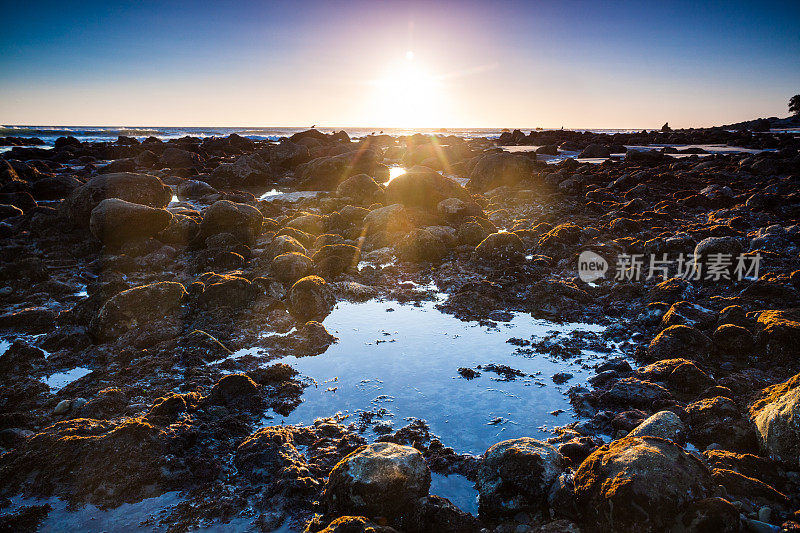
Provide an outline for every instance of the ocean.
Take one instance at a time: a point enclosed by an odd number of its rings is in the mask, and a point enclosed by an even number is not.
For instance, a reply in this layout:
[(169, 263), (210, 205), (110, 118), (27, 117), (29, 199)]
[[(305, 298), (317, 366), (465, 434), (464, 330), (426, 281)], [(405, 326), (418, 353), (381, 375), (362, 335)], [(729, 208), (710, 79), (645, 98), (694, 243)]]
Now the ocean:
[[(47, 145), (53, 145), (56, 139), (63, 136), (72, 136), (86, 142), (115, 141), (121, 135), (142, 139), (152, 136), (162, 139), (180, 138), (187, 135), (197, 137), (224, 137), (234, 133), (256, 140), (276, 140), (310, 128), (308, 127), (156, 127), (149, 126), (139, 127), (117, 126), (49, 126), (3, 125), (0, 129), (0, 137), (37, 137)], [(430, 134), (451, 134), (466, 138), (484, 137), (489, 138), (497, 138), (506, 128), (473, 128), (433, 129), (340, 127), (318, 127), (317, 129), (325, 133), (344, 130), (352, 137), (361, 137), (373, 134), (383, 133), (397, 136), (417, 133)], [(593, 129), (589, 130), (575, 130), (610, 133), (629, 133), (641, 130), (623, 129)], [(526, 132), (535, 128), (519, 128)]]

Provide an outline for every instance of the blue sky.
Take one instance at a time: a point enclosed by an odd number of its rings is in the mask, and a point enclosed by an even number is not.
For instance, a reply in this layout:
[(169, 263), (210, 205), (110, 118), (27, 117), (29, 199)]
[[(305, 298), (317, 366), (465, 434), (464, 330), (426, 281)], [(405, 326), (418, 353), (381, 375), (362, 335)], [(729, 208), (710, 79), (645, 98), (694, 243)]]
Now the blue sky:
[(5, 124), (162, 125), (287, 125), (498, 127), (657, 127), (668, 120), (674, 127), (715, 125), (764, 116), (786, 116), (788, 98), (800, 90), (800, 2), (558, 2), (372, 2), (86, 2), (70, 5), (64, 2), (3, 2), (4, 30), (0, 36), (0, 122)]

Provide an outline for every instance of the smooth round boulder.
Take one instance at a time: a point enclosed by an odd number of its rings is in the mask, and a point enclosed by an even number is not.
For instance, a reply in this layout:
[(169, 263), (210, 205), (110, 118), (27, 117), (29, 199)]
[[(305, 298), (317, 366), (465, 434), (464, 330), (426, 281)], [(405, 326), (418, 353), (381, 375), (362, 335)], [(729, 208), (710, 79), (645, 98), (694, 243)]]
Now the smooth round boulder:
[(580, 466), (574, 476), (574, 486), (577, 509), (583, 523), (594, 529), (625, 532), (653, 532), (670, 530), (687, 504), (710, 496), (715, 487), (709, 469), (697, 458), (673, 442), (655, 437), (627, 437), (603, 446), (591, 454)]
[(442, 239), (428, 229), (422, 228), (413, 230), (395, 245), (395, 251), (402, 260), (413, 262), (433, 261), (437, 261), (444, 257), (448, 251), (446, 244)]
[(564, 457), (551, 445), (532, 438), (524, 437), (498, 443), (488, 449), (484, 454), (476, 484), (479, 494), (479, 508), (482, 516), (491, 517), (511, 516), (524, 510), (537, 510), (545, 503), (549, 489), (564, 469)]
[(299, 252), (288, 252), (275, 257), (272, 262), (271, 268), (276, 278), (282, 281), (293, 283), (311, 272), (313, 265), (311, 258)]
[(503, 152), (488, 154), (480, 158), (470, 172), (470, 179), (467, 185), (471, 190), (485, 191), (505, 185), (512, 186), (527, 178), (531, 177), (536, 159), (528, 156)]
[(707, 356), (712, 342), (707, 336), (695, 328), (683, 325), (674, 325), (663, 330), (652, 340), (647, 349), (647, 354), (651, 360), (658, 360), (687, 357), (694, 359), (701, 359)]
[(289, 292), (289, 310), (293, 316), (304, 322), (315, 319), (321, 319), (328, 315), (335, 304), (335, 297), (323, 278), (313, 275), (304, 277), (294, 283)]
[(754, 405), (751, 411), (752, 419), (756, 428), (761, 447), (770, 457), (783, 463), (788, 467), (796, 469), (800, 466), (800, 373), (786, 382), (767, 389), (765, 397)]
[(410, 207), (415, 207), (432, 211), (436, 211), (438, 204), (442, 201), (449, 198), (458, 198), (462, 200), (471, 202), (471, 194), (457, 182), (427, 167), (414, 166), (405, 173), (395, 178), (386, 185), (385, 191), (387, 203), (398, 203)]
[(674, 412), (665, 410), (657, 412), (642, 422), (630, 432), (628, 436), (637, 437), (645, 437), (643, 436), (657, 437), (679, 443), (683, 443), (686, 435), (686, 430), (685, 426), (679, 417)]
[(188, 294), (182, 284), (175, 282), (168, 282), (164, 281), (136, 287), (120, 292), (109, 299), (102, 307), (95, 318), (90, 322), (90, 330), (94, 337), (101, 341), (111, 340), (123, 333), (144, 323), (163, 318), (173, 312), (181, 303), (184, 297)]
[(119, 246), (129, 241), (145, 239), (154, 236), (168, 226), (173, 216), (169, 211), (138, 204), (115, 198), (102, 200), (92, 211), (90, 218), (90, 231), (100, 241), (109, 246)]
[(430, 471), (421, 453), (414, 448), (387, 442), (378, 442), (360, 448), (342, 460), (332, 469), (321, 500), (333, 515), (362, 515), (368, 517), (397, 517), (412, 507), (418, 499), (428, 495), (431, 481)]
[(489, 235), (476, 246), (474, 253), (477, 258), (483, 260), (517, 260), (521, 258), (524, 253), (524, 245), (519, 237), (514, 232), (497, 232)]
[(371, 177), (366, 174), (357, 174), (346, 179), (336, 188), (336, 196), (342, 197), (351, 198), (359, 202), (365, 202), (376, 198), (383, 192), (381, 186)]
[(87, 227), (90, 222), (91, 213), (100, 202), (109, 198), (118, 198), (125, 201), (157, 208), (167, 207), (172, 198), (172, 190), (157, 177), (152, 175), (124, 172), (104, 174), (95, 177), (84, 184), (74, 189), (59, 207), (60, 211), (74, 224), (79, 227)]
[(262, 213), (256, 208), (247, 204), (235, 203), (228, 200), (220, 200), (211, 205), (205, 212), (200, 227), (200, 236), (204, 238), (219, 233), (231, 233), (239, 241), (246, 244), (252, 243), (261, 232), (263, 217)]

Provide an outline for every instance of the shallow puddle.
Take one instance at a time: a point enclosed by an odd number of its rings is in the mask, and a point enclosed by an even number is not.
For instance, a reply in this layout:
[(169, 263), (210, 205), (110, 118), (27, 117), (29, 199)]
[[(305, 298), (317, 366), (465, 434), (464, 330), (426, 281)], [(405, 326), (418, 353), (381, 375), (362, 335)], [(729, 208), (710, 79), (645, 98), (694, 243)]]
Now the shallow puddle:
[[(305, 390), (302, 403), (286, 418), (270, 412), (262, 424), (311, 424), (317, 418), (342, 413), (351, 421), (368, 429), (367, 436), (373, 438), (382, 432), (398, 429), (414, 419), (424, 419), (445, 444), (461, 452), (480, 454), (493, 444), (502, 440), (524, 436), (547, 438), (554, 426), (567, 424), (575, 418), (565, 393), (573, 385), (585, 384), (595, 360), (609, 355), (587, 350), (577, 356), (564, 359), (537, 352), (533, 347), (519, 345), (558, 334), (553, 343), (560, 344), (576, 332), (599, 334), (603, 327), (586, 324), (558, 324), (517, 314), (510, 321), (492, 326), (462, 321), (435, 309), (435, 302), (424, 302), (419, 306), (388, 301), (370, 301), (365, 303), (341, 302), (323, 322), (327, 330), (339, 338), (324, 354), (311, 357), (290, 357), (282, 359), (315, 383)], [(459, 368), (470, 368), (481, 374), (472, 380), (459, 375)], [(554, 383), (552, 376), (565, 372), (573, 376), (561, 384)]]
[(67, 371), (54, 373), (45, 379), (45, 383), (50, 387), (51, 391), (55, 392), (67, 385), (92, 372), (92, 370), (84, 367), (77, 367)]

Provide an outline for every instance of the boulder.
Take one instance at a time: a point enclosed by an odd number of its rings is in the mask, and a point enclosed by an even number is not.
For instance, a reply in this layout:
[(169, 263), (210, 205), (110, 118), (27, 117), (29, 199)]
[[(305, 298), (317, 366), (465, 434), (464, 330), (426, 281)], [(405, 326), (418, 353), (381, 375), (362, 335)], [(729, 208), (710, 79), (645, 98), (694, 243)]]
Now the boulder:
[(403, 260), (412, 262), (433, 261), (439, 260), (447, 254), (448, 250), (447, 246), (443, 240), (431, 231), (425, 228), (413, 230), (395, 245), (395, 251), (398, 257)]
[(608, 146), (600, 144), (594, 143), (596, 144), (591, 144), (582, 150), (578, 156), (580, 158), (607, 158), (611, 156), (611, 152)]
[(370, 202), (378, 198), (384, 189), (371, 177), (366, 174), (357, 174), (346, 179), (337, 187), (336, 192), (337, 196), (351, 198), (362, 203)]
[(680, 444), (685, 441), (686, 434), (686, 430), (685, 426), (679, 417), (674, 412), (665, 410), (656, 413), (646, 419), (630, 432), (628, 436), (633, 437), (657, 437), (672, 441)]
[(241, 405), (250, 403), (258, 393), (258, 387), (254, 381), (244, 374), (230, 374), (223, 377), (212, 387), (209, 398), (212, 404), (219, 405)]
[(796, 364), (798, 360), (800, 341), (800, 308), (781, 310), (769, 310), (761, 312), (758, 316), (756, 326), (757, 337), (759, 345), (773, 361), (791, 364)]
[(202, 167), (202, 158), (196, 153), (182, 149), (173, 147), (169, 147), (164, 150), (159, 159), (158, 164), (159, 168), (179, 169), (184, 168), (198, 168)]
[(709, 237), (699, 242), (695, 247), (694, 252), (695, 258), (702, 258), (701, 261), (707, 264), (712, 254), (728, 254), (731, 263), (735, 264), (736, 256), (742, 252), (743, 247), (739, 240), (734, 237)]
[(706, 398), (690, 404), (686, 407), (686, 419), (689, 426), (689, 439), (698, 446), (704, 448), (711, 444), (716, 443), (727, 449), (739, 452), (752, 453), (757, 451), (756, 435), (752, 423), (745, 416), (733, 400), (722, 396), (718, 396), (711, 398)]
[(162, 319), (172, 313), (181, 303), (187, 292), (182, 284), (175, 282), (159, 282), (151, 284), (135, 287), (116, 294), (103, 305), (97, 315), (90, 323), (90, 331), (97, 340), (104, 341), (112, 340), (121, 334), (146, 322)]
[(482, 156), (474, 166), (470, 174), (470, 179), (467, 185), (470, 189), (483, 192), (505, 185), (514, 185), (532, 176), (535, 160), (527, 156), (508, 153), (494, 153)]
[(90, 220), (90, 230), (95, 237), (106, 245), (111, 246), (119, 246), (129, 241), (144, 239), (154, 236), (168, 226), (172, 218), (172, 214), (164, 209), (159, 209), (114, 198), (109, 198), (100, 202), (91, 213)]
[(687, 503), (710, 496), (714, 487), (709, 469), (698, 459), (673, 442), (655, 437), (626, 437), (601, 447), (590, 455), (580, 466), (574, 476), (575, 493), (578, 512), (583, 522), (594, 529), (627, 532), (653, 532), (670, 530)]
[(236, 187), (254, 187), (265, 186), (274, 182), (273, 172), (269, 165), (257, 154), (241, 155), (234, 163), (222, 163), (214, 169), (211, 174), (211, 181), (215, 184), (225, 184)]
[(89, 227), (91, 213), (100, 202), (108, 198), (118, 198), (125, 201), (157, 208), (167, 207), (172, 198), (172, 190), (157, 177), (145, 174), (127, 173), (114, 173), (99, 175), (73, 190), (60, 206), (61, 213), (77, 226), (82, 227)]
[(662, 319), (662, 327), (667, 327), (675, 325), (684, 325), (701, 329), (706, 329), (713, 325), (717, 318), (716, 313), (699, 305), (684, 301), (680, 301), (673, 304)]
[(313, 265), (311, 258), (299, 252), (289, 252), (277, 256), (272, 262), (271, 269), (277, 279), (284, 282), (292, 283), (307, 275), (312, 271)]
[(335, 297), (323, 278), (316, 276), (307, 276), (294, 283), (289, 292), (289, 309), (293, 316), (304, 322), (314, 319), (319, 319), (323, 318), (329, 314), (335, 304)]
[(230, 233), (239, 241), (246, 244), (252, 243), (261, 232), (263, 216), (257, 208), (246, 204), (236, 203), (226, 200), (220, 200), (211, 205), (204, 213), (200, 228), (200, 236), (204, 238), (220, 233)]
[(786, 382), (766, 389), (762, 399), (751, 407), (751, 416), (756, 428), (761, 448), (772, 458), (795, 470), (800, 466), (800, 373)]
[(378, 162), (379, 156), (374, 150), (366, 149), (325, 157), (317, 158), (298, 166), (296, 172), (300, 180), (299, 188), (307, 190), (335, 190), (346, 178), (359, 174), (365, 174), (378, 178), (385, 177), (377, 175), (383, 173)]
[(552, 445), (527, 437), (499, 442), (489, 448), (484, 454), (477, 478), (476, 487), (479, 492), (479, 507), (482, 516), (496, 518), (504, 516), (511, 516), (523, 511), (537, 510), (546, 504), (547, 496), (551, 486), (564, 469), (564, 458)]
[(440, 174), (426, 167), (414, 166), (405, 173), (395, 178), (386, 185), (385, 194), (387, 203), (401, 204), (407, 207), (416, 207), (435, 212), (439, 203), (447, 198), (457, 198), (465, 202), (473, 203), (469, 192), (457, 182)]
[(696, 360), (705, 358), (711, 345), (711, 340), (704, 334), (695, 328), (683, 325), (674, 325), (663, 330), (653, 339), (647, 349), (647, 354), (651, 360), (658, 360), (676, 358), (687, 358)]
[(489, 235), (476, 246), (474, 253), (475, 257), (481, 260), (487, 261), (494, 260), (509, 261), (518, 260), (523, 257), (525, 250), (524, 245), (518, 236), (512, 232), (497, 232)]
[(414, 448), (387, 442), (378, 442), (360, 448), (339, 462), (332, 470), (324, 490), (322, 501), (331, 514), (338, 515), (351, 514), (372, 517), (398, 517), (408, 512), (414, 505), (417, 500), (428, 495), (431, 479), (430, 471), (421, 453)]
[(375, 209), (368, 213), (364, 219), (364, 225), (365, 233), (406, 233), (412, 229), (413, 225), (408, 216), (406, 209), (400, 204), (395, 204), (384, 207)]
[(318, 274), (325, 278), (334, 278), (348, 270), (356, 268), (360, 260), (361, 254), (360, 249), (354, 246), (346, 244), (329, 244), (321, 247), (312, 257), (314, 268)]
[(179, 199), (185, 199), (200, 198), (204, 196), (219, 193), (216, 189), (204, 181), (196, 180), (186, 180), (181, 182), (177, 185), (176, 192)]

